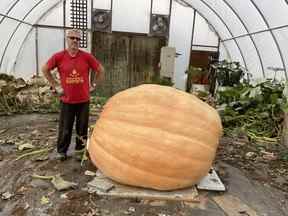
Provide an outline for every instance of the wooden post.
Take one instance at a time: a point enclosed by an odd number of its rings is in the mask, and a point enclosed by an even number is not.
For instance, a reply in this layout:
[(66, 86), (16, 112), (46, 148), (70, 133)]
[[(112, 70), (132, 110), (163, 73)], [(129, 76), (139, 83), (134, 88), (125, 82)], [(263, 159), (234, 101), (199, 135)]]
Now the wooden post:
[(286, 112), (284, 112), (284, 119), (282, 129), (281, 144), (282, 144), (288, 147), (288, 113)]

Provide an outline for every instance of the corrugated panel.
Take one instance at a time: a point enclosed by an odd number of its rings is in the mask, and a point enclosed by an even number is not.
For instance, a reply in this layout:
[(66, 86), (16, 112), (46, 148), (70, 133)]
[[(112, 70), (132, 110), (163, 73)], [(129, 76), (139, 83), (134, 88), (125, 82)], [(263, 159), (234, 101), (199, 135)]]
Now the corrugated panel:
[[(284, 57), (285, 61), (286, 68), (288, 68), (288, 48), (287, 50), (288, 44), (288, 27), (284, 28), (276, 30), (273, 31), (278, 41), (282, 52)], [(287, 71), (286, 73), (286, 78), (287, 76)]]
[(225, 21), (225, 22), (235, 37), (236, 36), (246, 33), (246, 31), (239, 19), (237, 17), (230, 8), (226, 5), (224, 1), (206, 0), (204, 1), (211, 6)]
[(185, 0), (194, 7), (197, 11), (201, 12), (202, 15), (205, 16), (204, 19), (205, 17), (218, 32), (221, 39), (225, 39), (233, 37), (232, 36), (227, 29), (224, 24), (214, 12), (205, 5), (202, 1), (198, 0)]
[(284, 1), (286, 0), (272, 0), (274, 1), (268, 0), (254, 0), (254, 1), (262, 12), (267, 20), (270, 27), (276, 27), (284, 25), (287, 25), (288, 21), (288, 16), (287, 14), (288, 10), (288, 6), (287, 2)]
[[(265, 33), (257, 34), (253, 35), (253, 37), (260, 52), (263, 60), (263, 64), (265, 71), (266, 78), (273, 78), (274, 76), (273, 71), (269, 70), (268, 67), (282, 67), (282, 64), (278, 49), (270, 33), (271, 32), (263, 32)], [(284, 74), (283, 74), (279, 76), (279, 78), (284, 76)]]
[[(251, 2), (250, 0), (226, 0), (239, 15), (245, 24), (248, 28), (249, 32), (253, 32), (262, 30), (267, 29), (267, 27), (264, 22), (257, 10)], [(229, 19), (229, 17), (226, 17), (225, 20)], [(271, 3), (273, 4), (272, 0)]]
[[(21, 48), (20, 49), (18, 54), (17, 55), (16, 61), (13, 69), (13, 73), (12, 74), (16, 77), (21, 77), (27, 79), (31, 78), (32, 76), (36, 74), (36, 57), (35, 38), (35, 30), (32, 30), (29, 34), (25, 42)], [(35, 58), (31, 57), (35, 55)]]
[(232, 61), (236, 61), (240, 62), (241, 65), (244, 65), (243, 58), (242, 60), (241, 54), (237, 46), (233, 40), (231, 40), (227, 41), (223, 42), (223, 43), (227, 49), (231, 58)]
[(149, 27), (150, 15), (151, 5), (150, 1), (144, 0), (123, 0), (119, 1), (114, 1), (113, 3), (112, 26), (112, 30), (115, 31), (133, 32), (142, 33), (149, 33)]
[(246, 37), (242, 37), (237, 39), (238, 42), (242, 49), (243, 47), (243, 54), (245, 57), (247, 64), (248, 69), (253, 76), (259, 78), (259, 77), (263, 77), (263, 74), (260, 60), (255, 48), (251, 40), (247, 35)]
[(193, 40), (193, 44), (211, 46), (217, 46), (218, 44), (218, 38), (217, 36), (211, 27), (200, 15), (196, 14), (195, 23), (195, 28)]

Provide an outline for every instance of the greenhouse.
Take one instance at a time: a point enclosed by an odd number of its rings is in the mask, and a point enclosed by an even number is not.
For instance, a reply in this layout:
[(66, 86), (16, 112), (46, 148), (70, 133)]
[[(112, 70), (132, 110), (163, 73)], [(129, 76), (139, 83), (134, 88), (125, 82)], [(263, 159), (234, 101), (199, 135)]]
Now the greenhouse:
[(288, 215), (288, 75), (288, 0), (48, 0), (1, 0), (0, 9), (0, 215), (79, 215), (83, 216), (116, 215), (178, 216), (183, 215), (259, 215), (283, 216)]
[[(17, 77), (22, 77), (26, 79), (39, 72), (41, 66), (53, 52), (63, 49), (65, 45), (65, 30), (72, 27), (80, 27), (84, 32), (82, 47), (90, 51), (95, 51), (96, 45), (92, 43), (93, 32), (95, 28), (101, 31), (112, 32), (128, 32), (136, 34), (151, 35), (150, 22), (152, 15), (163, 15), (169, 22), (169, 31), (162, 33), (167, 39), (165, 45), (176, 47), (176, 52), (183, 54), (176, 59), (176, 66), (175, 77), (177, 85), (182, 89), (185, 78), (184, 72), (188, 67), (191, 50), (207, 50), (217, 52), (219, 51), (220, 59), (227, 59), (240, 62), (241, 66), (252, 73), (254, 78), (272, 78), (276, 69), (279, 80), (287, 78), (288, 53), (286, 49), (287, 35), (287, 25), (286, 12), (288, 7), (287, 1), (277, 0), (277, 2), (252, 0), (246, 1), (183, 1), (168, 1), (164, 0), (146, 1), (114, 1), (110, 0), (96, 1), (84, 1), (78, 4), (85, 6), (85, 10), (77, 12), (73, 16), (72, 7), (77, 11), (76, 1), (74, 6), (70, 1), (8, 1), (4, 0), (1, 4), (1, 52), (0, 71), (3, 73), (12, 74)], [(108, 24), (104, 23), (93, 26), (93, 16), (105, 15), (105, 20)]]

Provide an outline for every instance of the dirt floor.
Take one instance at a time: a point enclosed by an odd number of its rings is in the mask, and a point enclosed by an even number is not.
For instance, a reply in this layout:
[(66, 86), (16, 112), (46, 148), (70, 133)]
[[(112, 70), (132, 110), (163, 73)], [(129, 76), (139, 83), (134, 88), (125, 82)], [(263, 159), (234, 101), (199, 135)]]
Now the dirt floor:
[[(176, 216), (193, 215), (202, 216), (209, 215), (213, 216), (224, 215), (246, 215), (277, 216), (288, 215), (288, 162), (283, 155), (287, 150), (278, 145), (265, 143), (251, 145), (245, 137), (239, 138), (222, 138), (218, 152), (215, 167), (226, 187), (226, 192), (217, 192), (199, 191), (199, 202), (191, 203), (180, 201), (147, 201), (140, 198), (128, 199), (99, 196), (87, 192), (87, 183), (94, 178), (84, 174), (86, 170), (94, 171), (98, 170), (87, 160), (81, 167), (81, 163), (71, 156), (67, 161), (62, 162), (55, 160), (52, 152), (56, 145), (58, 114), (25, 114), (27, 115), (0, 116), (0, 216), (12, 215), (19, 216), (42, 216), (75, 215), (79, 216), (116, 215)], [(60, 174), (63, 179), (77, 183), (76, 188), (58, 192), (48, 180), (32, 178), (33, 174), (45, 176)], [(44, 154), (24, 157), (19, 159), (19, 156), (28, 151), (20, 148), (24, 146), (29, 147), (31, 143), (39, 150), (51, 148), (47, 158)], [(95, 123), (98, 115), (94, 113), (90, 119), (91, 124)]]

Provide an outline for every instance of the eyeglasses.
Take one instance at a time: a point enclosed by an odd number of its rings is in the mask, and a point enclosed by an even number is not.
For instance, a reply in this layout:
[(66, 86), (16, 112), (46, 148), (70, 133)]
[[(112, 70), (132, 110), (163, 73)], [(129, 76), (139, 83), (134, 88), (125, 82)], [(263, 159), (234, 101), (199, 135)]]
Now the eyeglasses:
[(80, 41), (80, 38), (76, 37), (68, 37), (69, 39), (74, 40)]

